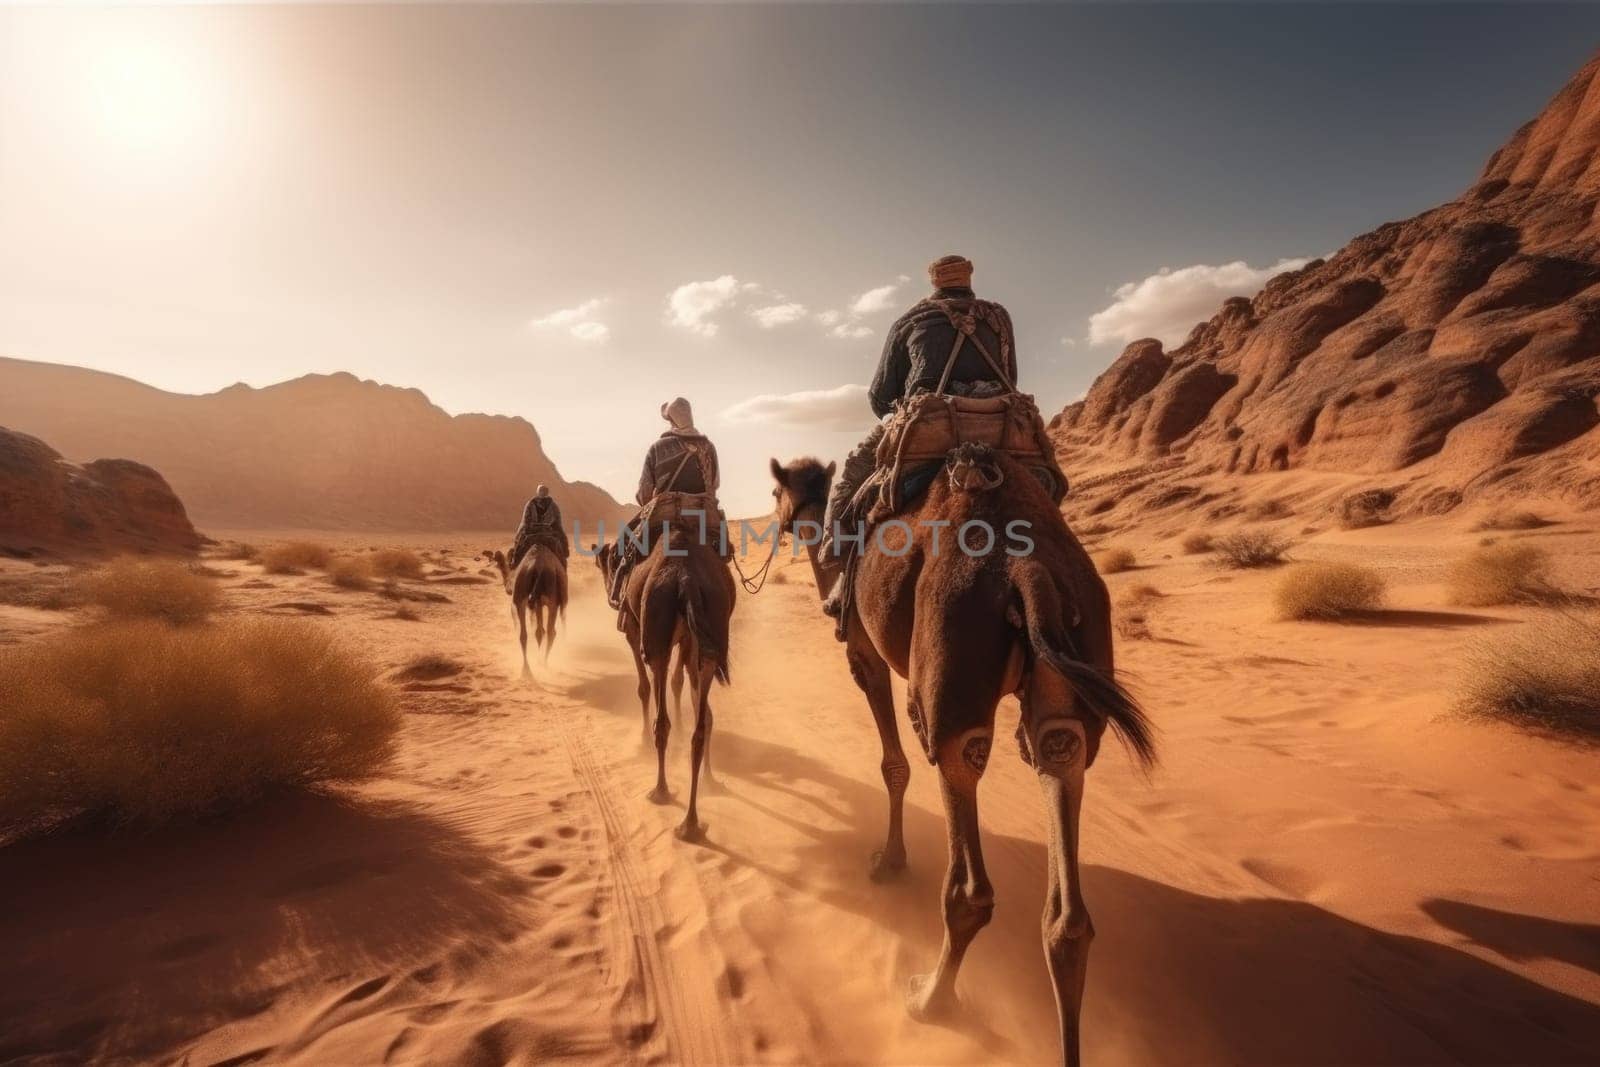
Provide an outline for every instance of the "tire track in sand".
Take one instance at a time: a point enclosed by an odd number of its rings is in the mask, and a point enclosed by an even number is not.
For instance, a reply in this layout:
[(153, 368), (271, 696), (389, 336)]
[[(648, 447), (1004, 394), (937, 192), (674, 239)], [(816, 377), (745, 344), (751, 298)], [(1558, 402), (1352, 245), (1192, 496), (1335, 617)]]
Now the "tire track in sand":
[[(602, 820), (618, 912), (605, 927), (615, 931), (607, 958), (621, 962), (622, 971), (606, 975), (616, 1004), (618, 1038), (637, 1056), (659, 1037), (667, 1061), (700, 1064), (726, 1064), (734, 1061), (724, 1036), (727, 1022), (716, 1000), (716, 967), (693, 947), (667, 953), (658, 934), (674, 929), (645, 878), (649, 867), (630, 839), (628, 821), (617, 808), (615, 784), (608, 770), (595, 759), (586, 738), (565, 727), (562, 732), (576, 776), (592, 798)], [(686, 946), (699, 939), (684, 939)]]

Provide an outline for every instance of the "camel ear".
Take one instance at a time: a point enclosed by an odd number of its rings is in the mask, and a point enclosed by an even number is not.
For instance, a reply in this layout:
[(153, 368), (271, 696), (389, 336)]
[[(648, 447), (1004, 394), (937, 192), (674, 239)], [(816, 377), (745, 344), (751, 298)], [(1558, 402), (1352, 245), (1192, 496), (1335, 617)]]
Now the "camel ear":
[(831, 479), (835, 473), (837, 465), (835, 461), (830, 461), (826, 468), (826, 474)]
[(780, 485), (787, 487), (787, 472), (776, 458), (770, 458), (770, 469), (773, 476)]

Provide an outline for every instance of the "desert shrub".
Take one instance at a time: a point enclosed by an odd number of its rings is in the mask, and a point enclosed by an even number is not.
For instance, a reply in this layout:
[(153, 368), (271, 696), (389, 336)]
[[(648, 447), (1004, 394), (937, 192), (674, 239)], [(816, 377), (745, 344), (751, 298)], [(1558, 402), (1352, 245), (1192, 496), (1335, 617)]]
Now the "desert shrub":
[(1123, 572), (1132, 569), (1136, 564), (1136, 557), (1130, 549), (1118, 547), (1112, 547), (1102, 552), (1095, 557), (1096, 568), (1102, 574), (1110, 574)]
[(1181, 542), (1182, 550), (1187, 554), (1203, 554), (1213, 550), (1213, 538), (1209, 533), (1201, 532), (1193, 532), (1184, 536)]
[(396, 677), (413, 681), (432, 681), (457, 675), (467, 668), (464, 663), (439, 653), (427, 653), (414, 657), (403, 667), (396, 672)]
[(1339, 522), (1344, 529), (1358, 529), (1382, 524), (1388, 521), (1388, 510), (1395, 500), (1395, 492), (1385, 489), (1367, 489), (1353, 493), (1342, 500), (1339, 509)]
[(372, 571), (382, 577), (391, 577), (417, 579), (423, 577), (423, 560), (412, 550), (400, 548), (388, 548), (375, 551), (369, 556)]
[(1149, 639), (1153, 636), (1149, 624), (1154, 601), (1164, 596), (1150, 584), (1140, 584), (1122, 591), (1114, 598), (1112, 615), (1114, 629), (1118, 636), (1127, 639)]
[(328, 575), (333, 584), (342, 588), (357, 590), (371, 589), (373, 568), (368, 559), (361, 557), (341, 557), (332, 561), (328, 568)]
[(1469, 714), (1495, 717), (1549, 731), (1600, 740), (1600, 619), (1591, 613), (1545, 619), (1469, 644), (1458, 690), (1459, 707)]
[(113, 618), (153, 618), (176, 624), (195, 623), (208, 617), (221, 604), (221, 593), (213, 582), (184, 564), (173, 560), (143, 560), (123, 556), (80, 578), (80, 600), (98, 606)]
[(19, 646), (0, 649), (0, 673), (9, 683), (0, 689), (0, 834), (41, 829), (69, 816), (93, 816), (113, 823), (156, 824), (177, 817), (212, 813), (242, 804), (270, 789), (366, 777), (387, 760), (400, 719), (393, 696), (371, 667), (342, 649), (326, 631), (304, 621), (237, 620), (180, 629), (149, 620), (123, 621), (53, 633)]
[(1291, 515), (1292, 511), (1285, 501), (1274, 498), (1258, 502), (1249, 509), (1250, 517), (1257, 520), (1269, 520), (1283, 518)]
[(1223, 564), (1237, 568), (1255, 568), (1280, 564), (1290, 544), (1287, 540), (1268, 530), (1256, 529), (1245, 529), (1213, 540), (1213, 547)]
[(1355, 612), (1370, 611), (1381, 606), (1385, 590), (1384, 578), (1373, 569), (1355, 564), (1338, 562), (1305, 562), (1293, 565), (1281, 576), (1274, 590), (1274, 603), (1279, 617), (1287, 620), (1336, 619)]
[(222, 543), (215, 554), (216, 558), (234, 561), (255, 561), (260, 555), (260, 549), (253, 544), (237, 541), (228, 541)]
[(396, 620), (412, 622), (420, 621), (421, 617), (420, 614), (408, 605), (404, 604), (400, 604), (388, 617)]
[(1472, 529), (1476, 531), (1492, 530), (1497, 531), (1526, 530), (1536, 529), (1551, 525), (1552, 522), (1529, 510), (1511, 510), (1501, 509), (1487, 513), (1475, 523)]
[(1495, 544), (1477, 549), (1453, 563), (1447, 576), (1451, 603), (1466, 606), (1493, 606), (1542, 599), (1554, 591), (1547, 580), (1548, 554), (1538, 547), (1524, 544)]
[(296, 574), (307, 568), (323, 569), (328, 567), (332, 560), (331, 550), (325, 545), (308, 541), (292, 541), (271, 546), (259, 553), (259, 561), (268, 573), (283, 574)]

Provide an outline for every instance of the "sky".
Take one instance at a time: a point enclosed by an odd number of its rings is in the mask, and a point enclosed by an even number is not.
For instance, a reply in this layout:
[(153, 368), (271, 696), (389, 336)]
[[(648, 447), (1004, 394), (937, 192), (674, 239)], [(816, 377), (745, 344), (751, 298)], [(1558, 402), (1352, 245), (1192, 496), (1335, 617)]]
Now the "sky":
[(1232, 296), (1378, 225), (1455, 197), (1600, 44), (1600, 5), (1099, 5), (1072, 6), (750, 5), (360, 7), (0, 8), (0, 355), (96, 367), (184, 393), (340, 370), (422, 390), (443, 409), (520, 415), (535, 423), (560, 470), (629, 498), (662, 401), (685, 394), (722, 455), (725, 506), (735, 515), (766, 510), (768, 456), (843, 455), (871, 421), (864, 397), (889, 322), (926, 291), (925, 264), (950, 251), (973, 259), (978, 293), (1006, 304), (1016, 322), (1022, 382), (1048, 413), (1079, 396), (1130, 339), (1154, 335), (1173, 343)]

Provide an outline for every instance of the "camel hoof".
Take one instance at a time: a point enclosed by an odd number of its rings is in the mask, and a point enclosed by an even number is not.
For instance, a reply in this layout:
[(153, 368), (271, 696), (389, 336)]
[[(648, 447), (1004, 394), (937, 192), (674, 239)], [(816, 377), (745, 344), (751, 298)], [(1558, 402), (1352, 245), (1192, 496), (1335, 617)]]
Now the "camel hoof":
[(698, 843), (704, 840), (706, 827), (704, 823), (686, 821), (679, 825), (675, 831), (675, 836), (680, 840), (690, 843)]
[(914, 975), (908, 981), (906, 995), (906, 1008), (911, 1018), (920, 1022), (932, 1022), (947, 1019), (954, 1014), (958, 1005), (953, 993), (940, 994), (934, 974)]
[(707, 773), (702, 773), (700, 781), (700, 788), (702, 792), (714, 795), (726, 795), (728, 791), (726, 787), (719, 778), (713, 778)]
[(896, 880), (905, 872), (907, 865), (903, 851), (893, 856), (883, 850), (877, 850), (872, 855), (869, 876), (873, 882), (880, 883)]
[(646, 796), (650, 801), (656, 804), (661, 805), (669, 804), (673, 799), (671, 791), (663, 785), (658, 785)]

